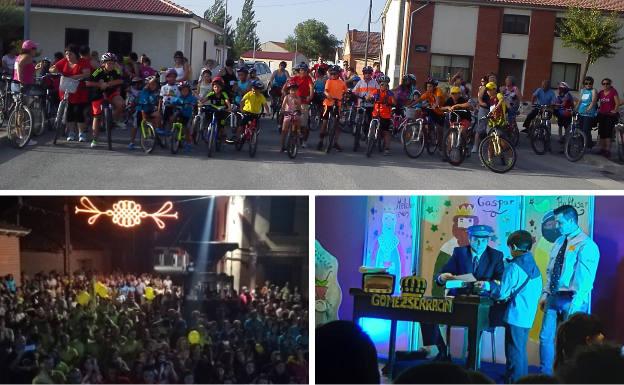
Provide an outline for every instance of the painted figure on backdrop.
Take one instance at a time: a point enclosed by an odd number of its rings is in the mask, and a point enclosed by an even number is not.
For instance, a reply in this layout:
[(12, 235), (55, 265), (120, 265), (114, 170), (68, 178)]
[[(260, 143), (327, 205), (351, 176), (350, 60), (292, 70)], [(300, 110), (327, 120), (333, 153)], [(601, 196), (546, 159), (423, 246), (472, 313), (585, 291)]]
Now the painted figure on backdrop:
[[(447, 263), (456, 247), (464, 247), (469, 245), (469, 238), (467, 230), (470, 226), (477, 225), (479, 224), (479, 218), (474, 215), (474, 205), (467, 203), (459, 205), (453, 220), (452, 237), (441, 246), (433, 271), (438, 272)], [(444, 296), (444, 286), (432, 285), (432, 296)]]
[(338, 310), (342, 300), (342, 293), (337, 279), (338, 263), (337, 258), (327, 251), (323, 247), (318, 241), (315, 241), (315, 325), (318, 326), (338, 319)]
[(406, 260), (404, 253), (405, 249), (396, 233), (397, 216), (395, 210), (389, 207), (385, 207), (382, 219), (382, 224), (381, 233), (375, 242), (372, 250), (372, 254), (375, 267), (383, 267), (387, 269), (388, 273), (395, 276), (395, 284), (394, 293), (397, 294), (400, 292), (400, 279), (402, 275), (402, 269), (401, 261)]

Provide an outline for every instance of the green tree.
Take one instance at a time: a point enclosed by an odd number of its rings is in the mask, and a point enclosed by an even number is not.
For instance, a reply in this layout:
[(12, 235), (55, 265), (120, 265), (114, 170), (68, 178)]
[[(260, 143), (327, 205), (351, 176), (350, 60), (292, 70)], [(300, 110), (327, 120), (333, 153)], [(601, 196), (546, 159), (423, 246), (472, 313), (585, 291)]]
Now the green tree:
[[(215, 0), (214, 4), (208, 9), (204, 13), (204, 18), (209, 21), (223, 28), (224, 23), (225, 13), (225, 5), (224, 0)], [(231, 26), (232, 16), (228, 14), (227, 17), (227, 22), (225, 31), (226, 39), (226, 45), (233, 48), (234, 42), (234, 32)], [(218, 36), (216, 40), (216, 44), (223, 44), (222, 40), (222, 36)]]
[(300, 23), (295, 27), (294, 34), (289, 36), (286, 40), (286, 45), (289, 50), (295, 52), (295, 48), (309, 58), (314, 58), (320, 55), (326, 58), (333, 58), (335, 53), (336, 48), (340, 45), (340, 41), (332, 34), (330, 34), (327, 25), (320, 21), (314, 19), (310, 19)]
[(608, 58), (613, 57), (620, 48), (616, 44), (624, 39), (619, 36), (619, 32), (622, 27), (617, 13), (605, 14), (599, 10), (595, 9), (588, 10), (576, 7), (572, 7), (567, 10), (560, 27), (560, 35), (565, 47), (575, 48), (583, 53), (586, 57), (586, 65), (581, 80), (586, 76), (589, 67), (601, 58)]
[(254, 4), (254, 0), (245, 0), (243, 6), (241, 16), (236, 22), (236, 33), (234, 41), (234, 49), (237, 56), (244, 52), (254, 48), (254, 43), (257, 48), (260, 44), (259, 39), (256, 32), (257, 22), (255, 19), (255, 11), (253, 10)]
[(16, 6), (16, 2), (12, 0), (0, 0), (0, 25), (0, 53), (6, 51), (11, 44), (23, 37), (23, 21), (24, 17), (23, 12), (23, 7)]

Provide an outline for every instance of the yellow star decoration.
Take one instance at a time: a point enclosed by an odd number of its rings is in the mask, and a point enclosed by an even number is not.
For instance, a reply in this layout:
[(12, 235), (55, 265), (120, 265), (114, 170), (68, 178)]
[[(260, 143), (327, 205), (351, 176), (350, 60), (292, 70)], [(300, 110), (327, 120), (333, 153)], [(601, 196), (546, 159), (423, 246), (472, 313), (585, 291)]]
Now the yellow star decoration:
[(568, 249), (570, 251), (574, 251), (576, 249), (576, 245), (570, 245)]

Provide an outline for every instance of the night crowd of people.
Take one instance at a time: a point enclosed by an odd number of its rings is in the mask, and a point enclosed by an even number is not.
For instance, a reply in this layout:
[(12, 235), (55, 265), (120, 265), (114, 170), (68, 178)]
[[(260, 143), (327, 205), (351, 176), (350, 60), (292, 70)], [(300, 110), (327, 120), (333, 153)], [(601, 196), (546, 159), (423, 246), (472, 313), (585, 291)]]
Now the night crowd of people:
[(157, 384), (172, 383), (308, 383), (308, 301), (286, 284), (282, 288), (268, 282), (251, 290), (244, 287), (239, 294), (227, 286), (206, 294), (203, 299), (216, 307), (208, 311), (189, 308), (184, 300), (183, 290), (169, 278), (148, 274), (135, 275), (117, 273), (105, 276), (82, 272), (66, 275), (52, 273), (23, 277), (19, 286), (12, 275), (0, 278), (0, 383), (51, 383), (64, 384), (137, 383)]

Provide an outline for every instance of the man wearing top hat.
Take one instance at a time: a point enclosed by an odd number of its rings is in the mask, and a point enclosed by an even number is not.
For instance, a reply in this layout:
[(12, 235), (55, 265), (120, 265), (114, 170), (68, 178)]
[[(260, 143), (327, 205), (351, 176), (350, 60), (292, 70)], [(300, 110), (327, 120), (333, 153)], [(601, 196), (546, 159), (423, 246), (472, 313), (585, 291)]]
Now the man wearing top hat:
[[(444, 286), (447, 281), (454, 279), (456, 275), (472, 274), (477, 281), (484, 282), (479, 286), (481, 291), (488, 292), (498, 287), (502, 279), (504, 268), (503, 253), (487, 245), (494, 232), (490, 225), (474, 225), (467, 228), (469, 246), (455, 247), (451, 257), (445, 265), (434, 275), (436, 284)], [(439, 331), (438, 325), (421, 324), (424, 346), (438, 345), (438, 353), (436, 359), (448, 359), (448, 354), (446, 345)], [(451, 289), (447, 295), (455, 295), (470, 294), (470, 289)]]

